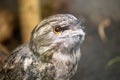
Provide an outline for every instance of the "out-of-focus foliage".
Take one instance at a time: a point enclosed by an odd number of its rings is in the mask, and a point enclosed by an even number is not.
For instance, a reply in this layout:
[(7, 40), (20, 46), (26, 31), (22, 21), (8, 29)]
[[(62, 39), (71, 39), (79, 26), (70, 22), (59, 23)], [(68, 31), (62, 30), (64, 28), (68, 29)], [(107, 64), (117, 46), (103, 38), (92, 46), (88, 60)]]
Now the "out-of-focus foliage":
[(111, 67), (113, 65), (118, 62), (120, 62), (120, 56), (118, 56), (114, 58), (109, 61), (108, 60), (107, 67)]

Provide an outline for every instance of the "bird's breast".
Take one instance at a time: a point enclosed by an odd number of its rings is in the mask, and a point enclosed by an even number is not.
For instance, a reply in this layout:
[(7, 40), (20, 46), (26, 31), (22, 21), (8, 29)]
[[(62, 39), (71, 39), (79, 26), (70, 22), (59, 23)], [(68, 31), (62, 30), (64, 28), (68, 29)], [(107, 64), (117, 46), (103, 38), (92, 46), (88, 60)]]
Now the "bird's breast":
[(71, 55), (69, 54), (65, 54), (59, 53), (59, 52), (54, 54), (53, 57), (53, 62), (55, 66), (57, 76), (56, 74), (56, 76), (64, 80), (66, 80), (70, 78), (70, 76), (73, 76), (76, 71), (78, 63), (78, 61), (80, 57), (80, 50), (76, 50), (78, 51), (73, 51)]

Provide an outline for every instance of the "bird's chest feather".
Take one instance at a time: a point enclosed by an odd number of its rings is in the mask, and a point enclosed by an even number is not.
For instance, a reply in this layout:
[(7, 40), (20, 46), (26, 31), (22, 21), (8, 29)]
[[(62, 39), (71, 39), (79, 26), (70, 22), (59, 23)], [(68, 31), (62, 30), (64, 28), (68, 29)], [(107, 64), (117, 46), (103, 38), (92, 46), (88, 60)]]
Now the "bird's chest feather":
[[(69, 80), (70, 77), (73, 76), (77, 68), (78, 62), (80, 55), (80, 51), (78, 50), (76, 51), (72, 51), (74, 52), (70, 55), (59, 53), (58, 52), (53, 54), (52, 59), (51, 58), (50, 62), (42, 62), (38, 60), (33, 60), (31, 65), (33, 66), (27, 68), (27, 72), (31, 74), (27, 74), (29, 75), (29, 78), (34, 77), (39, 80)], [(24, 68), (26, 69), (27, 64), (28, 64), (30, 63), (25, 63)], [(31, 61), (30, 59), (29, 61)]]

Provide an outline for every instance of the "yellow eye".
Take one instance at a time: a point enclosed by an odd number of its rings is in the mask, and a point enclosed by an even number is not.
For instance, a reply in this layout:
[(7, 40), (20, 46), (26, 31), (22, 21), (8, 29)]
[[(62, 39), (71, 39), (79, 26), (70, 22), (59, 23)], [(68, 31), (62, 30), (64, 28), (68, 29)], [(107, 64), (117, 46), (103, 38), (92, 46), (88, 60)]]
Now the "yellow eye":
[(57, 26), (55, 28), (54, 26), (53, 32), (56, 34), (58, 34), (63, 31), (62, 28), (63, 27)]

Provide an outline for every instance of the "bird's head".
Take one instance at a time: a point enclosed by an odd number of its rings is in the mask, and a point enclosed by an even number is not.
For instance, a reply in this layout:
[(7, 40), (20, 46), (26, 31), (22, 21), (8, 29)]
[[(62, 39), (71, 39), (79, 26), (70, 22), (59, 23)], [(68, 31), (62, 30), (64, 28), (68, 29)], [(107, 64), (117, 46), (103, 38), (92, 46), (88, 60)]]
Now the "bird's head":
[(68, 14), (56, 14), (58, 15), (51, 16), (47, 18), (46, 18), (38, 24), (35, 28), (32, 33), (31, 42), (31, 46), (32, 50), (35, 50), (33, 51), (41, 54), (48, 50), (52, 49), (63, 48), (67, 48), (71, 49), (77, 45), (80, 45), (84, 40), (85, 34), (80, 24), (81, 23), (80, 19), (78, 19), (72, 15)]

